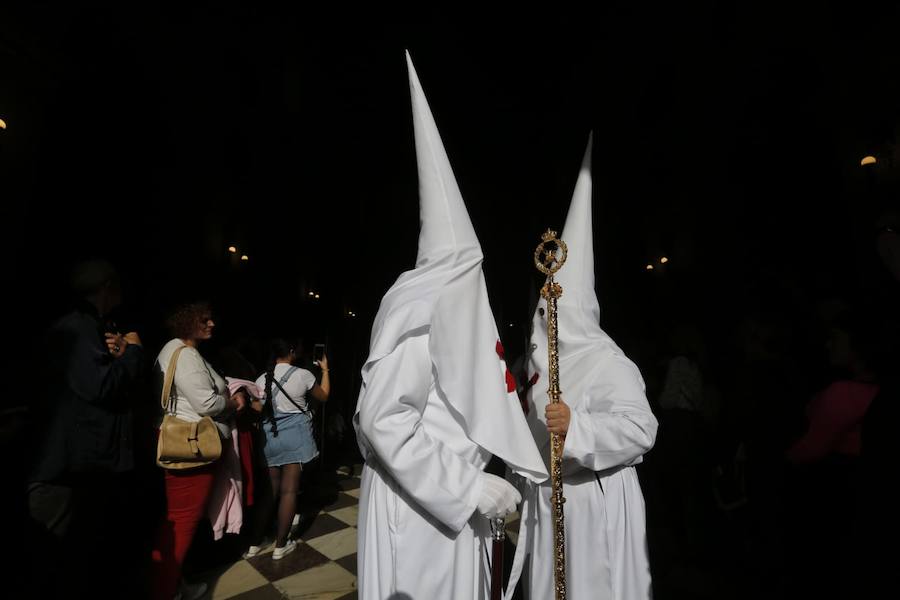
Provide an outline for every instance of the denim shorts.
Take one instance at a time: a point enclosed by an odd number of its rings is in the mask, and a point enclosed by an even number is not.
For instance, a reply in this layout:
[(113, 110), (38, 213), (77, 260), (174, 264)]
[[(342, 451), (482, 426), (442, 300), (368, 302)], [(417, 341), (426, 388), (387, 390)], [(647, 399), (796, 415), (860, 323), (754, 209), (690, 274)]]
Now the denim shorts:
[(310, 417), (303, 413), (278, 413), (275, 417), (277, 436), (273, 434), (273, 424), (269, 421), (264, 422), (265, 437), (264, 448), (264, 453), (268, 466), (272, 467), (290, 464), (306, 464), (318, 456), (318, 452), (313, 435), (312, 423)]

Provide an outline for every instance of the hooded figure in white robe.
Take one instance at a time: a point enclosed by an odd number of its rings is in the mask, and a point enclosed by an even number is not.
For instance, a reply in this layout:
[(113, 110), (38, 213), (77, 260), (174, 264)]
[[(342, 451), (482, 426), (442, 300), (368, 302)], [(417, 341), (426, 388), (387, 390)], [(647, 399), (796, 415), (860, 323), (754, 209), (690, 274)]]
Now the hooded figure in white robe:
[[(634, 467), (654, 444), (658, 424), (650, 409), (639, 370), (599, 326), (599, 305), (594, 287), (590, 159), (592, 146), (589, 140), (561, 239), (568, 245), (568, 258), (555, 276), (563, 291), (558, 303), (558, 332), (561, 399), (569, 408), (569, 423), (564, 442), (563, 466), (567, 583), (568, 600), (646, 600), (652, 596), (646, 537), (645, 504)], [(527, 554), (526, 598), (540, 600), (554, 598), (554, 537), (551, 498), (551, 484), (549, 480), (526, 491), (519, 542)], [(533, 385), (529, 390), (527, 418), (538, 447), (549, 469), (550, 443), (546, 414), (548, 402), (547, 302), (542, 297), (534, 314), (529, 367)]]
[(514, 510), (520, 494), (504, 479), (482, 472), (493, 454), (503, 459), (512, 470), (530, 481), (541, 482), (548, 476), (516, 396), (507, 384), (506, 367), (499, 354), (499, 335), (489, 304), (482, 268), (482, 253), (417, 75), (407, 53), (418, 167), (421, 227), (415, 268), (402, 274), (384, 296), (373, 326), (369, 356), (362, 369), (362, 386), (353, 423), (365, 462), (362, 478), (358, 527), (358, 589), (361, 600), (410, 599), (419, 600), (487, 598), (489, 591), (490, 516), (502, 516)]

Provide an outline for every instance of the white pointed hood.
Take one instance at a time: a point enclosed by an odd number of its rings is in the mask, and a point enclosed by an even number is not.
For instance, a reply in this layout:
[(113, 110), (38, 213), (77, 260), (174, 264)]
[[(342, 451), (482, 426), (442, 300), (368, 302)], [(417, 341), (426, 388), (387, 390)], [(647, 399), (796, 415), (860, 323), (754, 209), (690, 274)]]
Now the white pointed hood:
[(482, 252), (425, 95), (408, 51), (406, 57), (408, 66), (418, 171), (420, 206), (420, 231), (416, 267), (422, 267), (452, 255), (463, 255), (469, 259), (483, 259)]
[[(595, 289), (593, 239), (591, 159), (593, 139), (590, 135), (561, 237), (567, 246), (568, 254), (566, 261), (554, 277), (562, 288), (562, 295), (558, 301), (558, 325), (560, 385), (564, 401), (572, 407), (577, 406), (580, 396), (592, 382), (602, 358), (610, 353), (621, 351), (599, 325), (600, 309)], [(548, 370), (546, 300), (541, 298), (533, 316), (529, 373), (536, 381), (529, 391), (528, 406), (533, 413), (529, 421), (538, 446), (543, 448), (549, 440), (544, 417), (549, 381)]]
[(365, 394), (368, 375), (373, 365), (393, 351), (406, 335), (428, 333), (430, 354), (436, 373), (437, 384), (459, 416), (470, 439), (507, 463), (513, 470), (538, 483), (547, 478), (547, 473), (529, 432), (514, 390), (510, 394), (505, 376), (506, 366), (497, 353), (499, 335), (490, 307), (481, 265), (483, 256), (430, 109), (411, 60), (407, 53), (418, 169), (421, 225), (415, 269), (402, 274), (384, 296), (373, 326), (369, 356), (363, 367), (361, 397)]
[(602, 332), (599, 326), (600, 310), (595, 288), (593, 238), (591, 160), (592, 154), (592, 134), (588, 141), (561, 238), (569, 247), (569, 254), (565, 263), (554, 278), (563, 287), (563, 295), (557, 303), (566, 307), (565, 313), (567, 317), (577, 315), (577, 320), (565, 319), (580, 330), (580, 334), (587, 337)]

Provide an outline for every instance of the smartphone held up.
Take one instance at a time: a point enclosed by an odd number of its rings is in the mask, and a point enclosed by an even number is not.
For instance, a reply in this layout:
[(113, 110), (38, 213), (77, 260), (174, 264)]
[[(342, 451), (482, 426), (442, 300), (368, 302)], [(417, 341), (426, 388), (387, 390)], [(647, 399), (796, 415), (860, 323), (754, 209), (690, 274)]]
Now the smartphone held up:
[(313, 346), (313, 363), (318, 367), (321, 360), (325, 355), (325, 343), (318, 343)]

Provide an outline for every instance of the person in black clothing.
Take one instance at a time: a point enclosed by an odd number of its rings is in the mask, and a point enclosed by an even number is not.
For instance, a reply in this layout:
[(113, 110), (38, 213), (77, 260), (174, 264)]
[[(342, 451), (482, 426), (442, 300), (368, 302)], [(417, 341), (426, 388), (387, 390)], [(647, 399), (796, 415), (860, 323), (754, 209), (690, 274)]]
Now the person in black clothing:
[[(71, 284), (77, 298), (75, 308), (52, 326), (42, 345), (46, 355), (42, 373), (35, 378), (34, 395), (29, 410), (30, 428), (35, 434), (34, 460), (27, 477), (27, 497), (32, 529), (28, 547), (35, 572), (31, 581), (44, 587), (40, 593), (53, 598), (60, 592), (52, 586), (64, 587), (66, 597), (94, 595), (124, 571), (109, 563), (109, 558), (128, 560), (114, 548), (121, 539), (121, 521), (129, 504), (130, 474), (134, 466), (131, 398), (134, 384), (141, 376), (144, 357), (140, 337), (135, 331), (123, 333), (107, 317), (123, 300), (119, 279), (112, 265), (100, 259), (78, 264), (72, 272)], [(98, 557), (102, 549), (105, 563), (103, 578), (86, 578), (83, 568)], [(78, 589), (79, 583), (91, 579), (92, 591)]]

